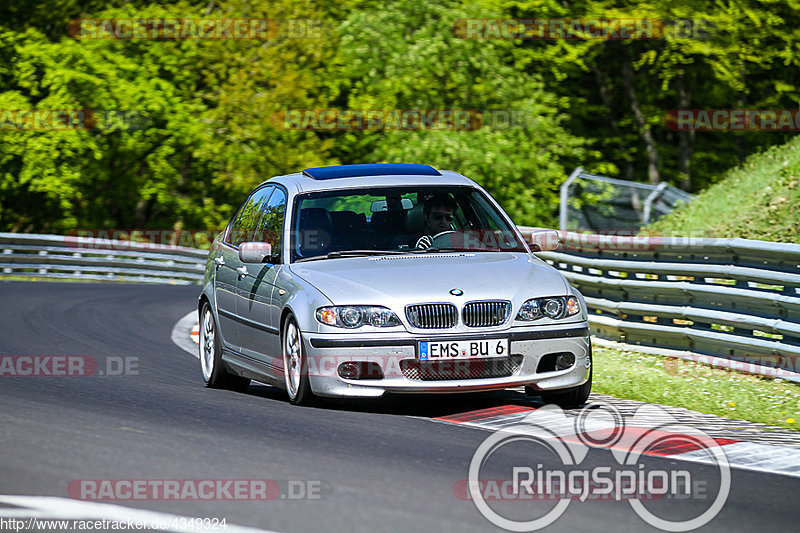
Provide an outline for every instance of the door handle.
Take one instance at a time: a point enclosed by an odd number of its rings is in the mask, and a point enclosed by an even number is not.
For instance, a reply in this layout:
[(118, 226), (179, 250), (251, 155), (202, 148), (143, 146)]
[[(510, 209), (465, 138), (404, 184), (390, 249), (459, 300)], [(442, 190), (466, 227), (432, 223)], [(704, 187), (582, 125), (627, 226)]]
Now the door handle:
[(245, 265), (240, 267), (235, 270), (238, 274), (239, 280), (241, 280), (245, 278), (248, 274), (248, 271)]
[(216, 265), (216, 269), (218, 270), (223, 266), (225, 265), (224, 257), (223, 256), (219, 256), (213, 259)]

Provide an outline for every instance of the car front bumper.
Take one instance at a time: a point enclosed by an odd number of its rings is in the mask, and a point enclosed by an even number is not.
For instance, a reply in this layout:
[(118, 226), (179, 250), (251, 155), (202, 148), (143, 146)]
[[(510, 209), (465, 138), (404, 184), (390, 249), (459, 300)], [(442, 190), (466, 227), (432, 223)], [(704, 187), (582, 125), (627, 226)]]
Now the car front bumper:
[[(304, 333), (304, 344), (311, 387), (315, 394), (327, 397), (379, 397), (386, 392), (399, 393), (445, 393), (483, 391), (528, 386), (545, 391), (567, 388), (581, 385), (589, 379), (591, 366), (591, 351), (588, 322), (530, 328), (513, 328), (499, 332), (449, 335), (441, 334), (423, 336), (404, 333), (378, 336), (370, 335)], [(489, 377), (479, 377), (439, 379), (440, 373), (432, 373), (423, 378), (413, 368), (420, 365), (417, 354), (419, 341), (458, 340), (465, 339), (510, 339), (510, 356), (517, 364), (508, 363), (513, 369), (498, 376), (488, 373)], [(346, 362), (379, 364), (383, 374), (382, 379), (349, 379), (341, 377), (338, 372), (339, 365)], [(545, 355), (566, 352), (573, 353), (576, 362), (568, 369), (536, 372), (540, 362)], [(446, 375), (449, 368), (460, 375), (469, 375), (469, 365), (492, 364), (492, 360), (477, 361), (457, 360), (439, 364), (439, 371)]]

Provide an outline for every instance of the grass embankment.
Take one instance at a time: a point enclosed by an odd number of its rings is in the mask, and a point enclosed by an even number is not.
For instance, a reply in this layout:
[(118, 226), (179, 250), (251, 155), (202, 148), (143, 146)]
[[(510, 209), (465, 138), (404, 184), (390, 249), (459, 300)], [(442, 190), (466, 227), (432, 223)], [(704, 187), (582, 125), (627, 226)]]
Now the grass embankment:
[(616, 397), (673, 406), (726, 417), (777, 426), (800, 432), (800, 384), (777, 379), (767, 379), (683, 360), (655, 355), (621, 351), (595, 346), (593, 350), (594, 365), (593, 374), (593, 392), (611, 395)]
[[(625, 352), (595, 347), (595, 391), (623, 398), (663, 404), (800, 431), (800, 384), (754, 376), (673, 358), (639, 353)], [(693, 202), (680, 207), (647, 228), (655, 233), (678, 236), (737, 237), (779, 242), (800, 242), (800, 136), (788, 143), (751, 156), (742, 165), (725, 172), (719, 181), (697, 196)]]
[(725, 172), (719, 181), (698, 195), (692, 203), (680, 207), (667, 216), (647, 228), (659, 234), (681, 236), (738, 237), (780, 242), (800, 242), (800, 135), (788, 143), (751, 156), (742, 165)]

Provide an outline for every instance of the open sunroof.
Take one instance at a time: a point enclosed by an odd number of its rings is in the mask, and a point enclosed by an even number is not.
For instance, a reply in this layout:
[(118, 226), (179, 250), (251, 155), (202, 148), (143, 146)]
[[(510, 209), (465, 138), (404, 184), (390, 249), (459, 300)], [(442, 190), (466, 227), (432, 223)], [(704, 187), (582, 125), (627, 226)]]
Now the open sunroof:
[(419, 164), (357, 164), (355, 165), (347, 165), (320, 167), (304, 169), (303, 173), (312, 178), (318, 180), (386, 175), (412, 175), (441, 176), (441, 173), (429, 165)]

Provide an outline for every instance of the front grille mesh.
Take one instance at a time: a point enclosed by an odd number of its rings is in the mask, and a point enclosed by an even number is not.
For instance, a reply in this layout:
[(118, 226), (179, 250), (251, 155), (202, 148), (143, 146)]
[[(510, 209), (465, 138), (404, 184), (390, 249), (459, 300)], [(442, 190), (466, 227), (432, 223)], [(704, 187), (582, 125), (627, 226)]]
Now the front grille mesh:
[(401, 373), (408, 379), (420, 381), (472, 379), (507, 377), (518, 371), (522, 363), (523, 355), (513, 353), (510, 357), (486, 359), (421, 362), (415, 359), (405, 359), (400, 361)]
[(406, 308), (406, 315), (408, 320), (414, 327), (422, 329), (444, 329), (454, 327), (457, 321), (458, 312), (455, 306), (451, 304), (421, 304), (419, 305), (411, 305)]
[(510, 302), (504, 301), (482, 301), (480, 302), (471, 302), (465, 305), (462, 314), (464, 324), (469, 327), (483, 327), (496, 326), (504, 323), (507, 319), (510, 306)]

